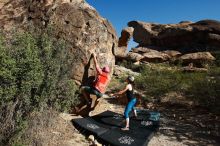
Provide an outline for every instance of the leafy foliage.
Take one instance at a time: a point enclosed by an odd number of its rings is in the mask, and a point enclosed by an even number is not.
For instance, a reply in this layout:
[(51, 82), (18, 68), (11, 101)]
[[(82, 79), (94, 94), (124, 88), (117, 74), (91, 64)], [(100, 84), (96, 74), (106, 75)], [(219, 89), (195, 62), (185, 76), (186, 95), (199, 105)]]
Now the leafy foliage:
[(70, 78), (70, 68), (72, 61), (72, 55), (67, 48), (68, 48), (64, 41), (50, 38), (48, 32), (46, 32), (40, 35), (32, 35), (31, 33), (15, 34), (9, 39), (5, 39), (5, 35), (1, 34), (0, 41), (0, 86), (1, 84), (0, 93), (0, 133), (2, 133), (0, 137), (0, 145), (6, 145), (24, 129), (26, 125), (25, 119), (32, 111), (43, 111), (49, 108), (53, 108), (60, 111), (68, 110), (70, 106), (77, 102), (75, 97), (76, 87), (72, 80)]
[(167, 93), (167, 92), (174, 91), (181, 88), (180, 81), (182, 77), (182, 76), (175, 71), (163, 70), (152, 69), (146, 66), (145, 67), (141, 72), (141, 74), (138, 78), (137, 76), (136, 84), (137, 88), (146, 91), (146, 96), (149, 97), (153, 97), (151, 96), (158, 97), (159, 97)]
[(220, 72), (220, 68), (218, 67), (214, 67), (216, 68), (212, 68), (209, 73), (205, 77), (198, 80), (193, 81), (192, 85), (187, 92), (188, 95), (193, 99), (199, 102), (199, 104), (205, 106), (210, 109), (214, 112), (219, 113), (220, 109)]
[(212, 109), (216, 111), (220, 111), (219, 107), (220, 107), (219, 103), (220, 103), (219, 99), (220, 91), (220, 71), (219, 67), (212, 67), (209, 72), (205, 73), (186, 73), (176, 70), (167, 70), (153, 69), (147, 66), (146, 65), (142, 71), (141, 70), (141, 75), (137, 77), (136, 82), (136, 87), (140, 90), (145, 91), (146, 99), (150, 98), (151, 97), (157, 97), (159, 98), (163, 96), (167, 93), (174, 91), (176, 92), (185, 94), (185, 96), (199, 103), (199, 105), (205, 106), (210, 109)]

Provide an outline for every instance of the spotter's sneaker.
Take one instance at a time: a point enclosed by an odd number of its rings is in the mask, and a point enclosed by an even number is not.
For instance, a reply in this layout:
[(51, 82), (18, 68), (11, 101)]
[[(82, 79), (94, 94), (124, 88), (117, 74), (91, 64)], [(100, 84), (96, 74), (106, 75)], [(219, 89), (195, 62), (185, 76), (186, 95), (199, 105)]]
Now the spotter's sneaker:
[(94, 112), (92, 111), (90, 111), (88, 115), (90, 117), (94, 115)]

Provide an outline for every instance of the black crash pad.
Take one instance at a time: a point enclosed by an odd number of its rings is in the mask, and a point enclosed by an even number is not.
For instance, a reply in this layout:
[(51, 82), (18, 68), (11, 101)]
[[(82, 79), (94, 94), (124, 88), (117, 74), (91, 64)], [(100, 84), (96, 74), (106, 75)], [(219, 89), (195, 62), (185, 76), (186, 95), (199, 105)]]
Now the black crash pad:
[[(145, 146), (149, 141), (152, 137), (154, 133), (159, 127), (159, 119), (156, 120), (149, 118), (153, 116), (147, 112), (146, 111), (142, 112), (139, 109), (138, 113), (138, 117), (140, 117), (136, 119), (134, 118), (130, 118), (130, 130), (128, 131), (123, 131), (119, 128), (121, 128), (125, 126), (125, 121), (123, 117), (123, 115), (110, 111), (106, 111), (97, 115), (90, 117), (79, 119), (74, 119), (73, 121), (74, 125), (76, 125), (81, 128), (87, 130), (87, 132), (96, 135), (98, 139), (102, 141), (104, 143), (116, 146), (127, 146), (125, 145), (134, 146)], [(156, 116), (159, 113), (155, 112)]]
[(159, 127), (159, 121), (155, 121), (149, 120), (146, 118), (149, 117), (150, 119), (149, 113), (145, 112), (142, 113), (139, 110), (139, 114), (141, 113), (141, 117), (137, 116), (139, 117), (137, 119), (133, 118), (130, 118), (130, 130), (128, 131), (122, 131), (120, 128), (125, 126), (123, 115), (110, 111), (106, 111), (104, 112), (93, 117), (91, 117), (103, 124), (110, 125), (112, 125), (112, 129), (101, 135), (100, 134), (100, 139), (109, 144), (119, 146), (124, 146), (128, 145), (133, 146), (145, 146), (149, 141), (152, 137), (154, 133)]
[(124, 120), (123, 115), (110, 111), (106, 111), (104, 112), (99, 114), (92, 117), (95, 120), (100, 123), (104, 124), (104, 125), (108, 127), (106, 128), (110, 128), (110, 129), (118, 127), (122, 127), (124, 122), (123, 122)]
[[(99, 114), (92, 117), (94, 120), (100, 123), (101, 123), (107, 127), (105, 128), (113, 128), (120, 127), (120, 128), (124, 126), (125, 125), (125, 121), (123, 115), (110, 111), (106, 111), (104, 112)], [(130, 118), (130, 129), (135, 128), (133, 129), (138, 129), (147, 128), (152, 130), (156, 130), (159, 126), (159, 121), (152, 120), (148, 120), (151, 119), (151, 115), (147, 112), (145, 111), (142, 113), (139, 109), (138, 113), (138, 117), (137, 119), (133, 117)]]
[(108, 129), (104, 128), (103, 125), (102, 125), (91, 118), (89, 117), (85, 118), (73, 119), (72, 121), (75, 126), (80, 129), (87, 130), (88, 133), (91, 134), (95, 135), (97, 136), (102, 134), (108, 131)]
[(153, 131), (147, 129), (139, 131), (135, 130), (123, 131), (120, 129), (112, 129), (101, 135), (100, 134), (100, 139), (109, 144), (116, 146), (146, 146), (146, 145), (149, 141), (153, 135)]

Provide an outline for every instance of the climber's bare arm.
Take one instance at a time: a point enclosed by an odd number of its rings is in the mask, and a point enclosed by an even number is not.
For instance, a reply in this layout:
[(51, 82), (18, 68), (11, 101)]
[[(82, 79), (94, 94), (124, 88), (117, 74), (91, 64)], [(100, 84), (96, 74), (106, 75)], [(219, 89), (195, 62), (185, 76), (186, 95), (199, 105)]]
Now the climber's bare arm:
[(97, 61), (96, 54), (94, 53), (92, 53), (93, 59), (94, 57), (94, 62), (96, 69), (99, 74), (102, 74), (102, 71), (100, 67), (99, 66), (98, 62)]

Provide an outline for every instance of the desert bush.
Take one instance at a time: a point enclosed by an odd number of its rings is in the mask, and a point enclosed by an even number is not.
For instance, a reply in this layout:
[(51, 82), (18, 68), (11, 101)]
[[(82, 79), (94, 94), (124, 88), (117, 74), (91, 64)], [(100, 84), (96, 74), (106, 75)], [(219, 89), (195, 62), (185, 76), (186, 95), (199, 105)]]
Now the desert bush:
[(200, 72), (192, 72), (190, 73), (184, 72), (177, 70), (172, 70), (160, 69), (152, 68), (145, 66), (143, 70), (141, 72), (140, 76), (137, 77), (136, 82), (136, 88), (145, 91), (145, 95), (146, 95), (144, 100), (148, 100), (151, 97), (157, 97), (158, 99), (163, 96), (167, 93), (171, 92), (175, 92), (180, 93), (184, 95), (188, 98), (195, 101), (196, 102), (200, 104), (198, 105), (204, 106), (210, 109), (211, 110), (219, 111), (220, 103), (219, 99), (220, 91), (220, 68), (218, 67), (211, 67), (209, 72), (205, 73)]
[(216, 58), (215, 63), (216, 66), (220, 67), (220, 51), (217, 51), (213, 52), (214, 57)]
[(146, 65), (142, 71), (141, 70), (141, 75), (137, 77), (136, 82), (136, 88), (145, 91), (146, 96), (147, 98), (152, 97), (159, 97), (171, 91), (175, 91), (180, 88), (180, 83), (181, 77), (176, 71), (162, 70), (153, 69), (147, 66)]
[(18, 138), (16, 143), (17, 145), (22, 144), (24, 144), (19, 146), (61, 146), (66, 145), (66, 141), (71, 140), (69, 139), (74, 139), (75, 135), (74, 134), (75, 131), (72, 128), (72, 126), (70, 122), (66, 122), (66, 120), (62, 118), (62, 116), (59, 112), (55, 111), (52, 109), (47, 109), (49, 110), (45, 110), (42, 112), (37, 112), (35, 111), (30, 114), (27, 121), (28, 123), (24, 133), (21, 136), (19, 140)]
[(206, 107), (212, 111), (218, 113), (220, 112), (220, 68), (218, 67), (213, 67), (215, 68), (211, 68), (207, 75), (199, 80), (194, 80), (192, 83), (190, 88), (186, 92), (188, 96), (192, 99), (196, 101), (201, 105)]
[(5, 39), (5, 35), (1, 34), (0, 41), (0, 86), (1, 84), (0, 93), (0, 145), (6, 145), (12, 142), (25, 128), (27, 126), (26, 119), (31, 112), (36, 111), (44, 111), (45, 109), (52, 108), (59, 111), (65, 111), (72, 105), (77, 102), (75, 96), (76, 86), (70, 78), (70, 68), (72, 60), (72, 55), (67, 48), (68, 48), (64, 41), (50, 38), (49, 32), (41, 33), (35, 33), (40, 35), (33, 35), (27, 32), (28, 33), (14, 34), (9, 39)]

